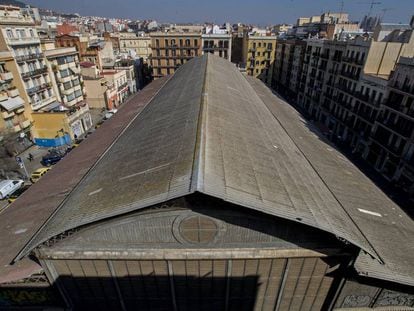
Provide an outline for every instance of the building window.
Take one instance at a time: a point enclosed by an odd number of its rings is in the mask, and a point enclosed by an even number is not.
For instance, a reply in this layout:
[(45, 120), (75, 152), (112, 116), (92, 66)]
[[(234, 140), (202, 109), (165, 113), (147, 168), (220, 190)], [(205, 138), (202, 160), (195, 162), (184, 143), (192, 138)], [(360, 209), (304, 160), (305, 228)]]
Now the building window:
[(61, 78), (65, 78), (65, 77), (69, 76), (69, 70), (67, 69), (63, 70), (60, 71)]
[(75, 97), (74, 93), (70, 94), (66, 96), (68, 102), (69, 102), (75, 99)]
[(157, 39), (155, 40), (156, 44), (156, 47), (159, 47), (159, 39)]
[(31, 38), (35, 37), (34, 33), (32, 29), (30, 29), (29, 32), (30, 33), (30, 37), (33, 37)]
[(7, 29), (6, 31), (8, 39), (9, 38), (13, 38), (13, 36), (14, 38), (13, 33), (11, 29)]
[(63, 86), (65, 90), (67, 90), (71, 88), (72, 86), (71, 82), (69, 81), (64, 83), (63, 82)]
[(186, 46), (190, 46), (190, 41), (191, 40), (187, 39), (186, 38), (185, 43)]

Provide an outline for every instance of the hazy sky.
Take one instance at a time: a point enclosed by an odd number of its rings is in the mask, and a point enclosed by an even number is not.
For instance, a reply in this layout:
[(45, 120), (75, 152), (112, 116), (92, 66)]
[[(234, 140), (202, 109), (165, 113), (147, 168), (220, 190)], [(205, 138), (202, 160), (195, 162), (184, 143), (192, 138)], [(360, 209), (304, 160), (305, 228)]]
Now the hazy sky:
[[(68, 13), (78, 13), (82, 15), (89, 15), (111, 17), (119, 17), (135, 19), (153, 19), (163, 22), (202, 22), (206, 21), (220, 23), (227, 21), (259, 24), (263, 25), (281, 23), (294, 23), (299, 16), (317, 15), (324, 11), (339, 12), (341, 7), (341, 0), (209, 0), (205, 1), (183, 0), (28, 0), (22, 1), (39, 7), (52, 9), (56, 11)], [(414, 15), (414, 0), (373, 0), (382, 4), (373, 6), (372, 15), (385, 15), (384, 21), (408, 23), (411, 15)], [(371, 0), (344, 0), (344, 12), (349, 12), (351, 20), (359, 20), (369, 12)], [(388, 9), (384, 13), (383, 9)]]

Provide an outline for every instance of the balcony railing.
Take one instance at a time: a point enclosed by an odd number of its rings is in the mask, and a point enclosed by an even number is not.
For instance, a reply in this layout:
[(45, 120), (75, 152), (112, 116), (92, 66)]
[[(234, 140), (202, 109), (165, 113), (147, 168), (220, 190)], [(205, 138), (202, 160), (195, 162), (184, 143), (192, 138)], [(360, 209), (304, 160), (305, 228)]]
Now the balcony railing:
[(89, 108), (86, 104), (85, 106), (81, 107), (78, 109), (75, 108), (74, 110), (69, 112), (68, 115), (68, 119), (69, 123), (70, 123), (79, 118), (80, 116), (89, 111)]
[(42, 74), (47, 73), (49, 67), (45, 66), (44, 67), (27, 72), (21, 74), (21, 75), (23, 79), (27, 79), (34, 76)]
[(4, 120), (5, 119), (11, 118), (15, 116), (15, 114), (12, 110), (12, 112), (10, 112), (4, 111), (6, 112), (2, 112), (1, 114)]
[(4, 72), (0, 74), (2, 80), (7, 81), (13, 80), (13, 74), (10, 72)]
[(14, 37), (12, 38), (6, 38), (7, 43), (10, 45), (19, 45), (36, 44), (40, 44), (40, 39), (37, 37), (24, 37), (22, 38)]
[(358, 80), (359, 79), (359, 75), (356, 73), (349, 72), (345, 71), (341, 71), (341, 74), (342, 76), (350, 78), (354, 80)]
[(39, 92), (43, 90), (51, 87), (52, 86), (51, 83), (43, 83), (43, 84), (29, 88), (28, 90), (27, 88), (27, 92), (30, 96), (31, 95), (35, 93)]
[(33, 60), (39, 59), (44, 57), (44, 54), (42, 53), (30, 53), (32, 54), (16, 56), (15, 58), (17, 62), (21, 62)]
[(125, 83), (123, 84), (118, 87), (118, 91), (121, 91), (128, 86), (128, 83)]

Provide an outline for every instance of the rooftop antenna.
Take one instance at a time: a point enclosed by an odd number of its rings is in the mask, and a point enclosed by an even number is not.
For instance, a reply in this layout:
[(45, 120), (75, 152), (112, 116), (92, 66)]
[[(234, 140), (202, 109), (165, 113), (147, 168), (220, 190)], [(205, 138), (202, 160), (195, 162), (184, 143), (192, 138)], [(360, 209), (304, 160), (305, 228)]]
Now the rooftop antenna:
[(382, 22), (385, 16), (386, 12), (393, 10), (395, 9), (393, 8), (385, 8), (380, 10), (384, 13), (382, 13), (380, 18), (381, 20)]
[(376, 2), (372, 0), (370, 4), (370, 8), (368, 13), (368, 17), (370, 17), (373, 9), (374, 5), (379, 5), (382, 3), (380, 2)]
[(375, 5), (379, 5), (383, 3), (379, 2), (377, 2), (373, 0), (372, 1), (367, 3), (368, 2), (360, 2), (357, 4), (370, 4), (370, 8), (368, 13), (367, 16), (368, 17), (370, 17), (373, 9)]
[(340, 15), (339, 19), (342, 20), (342, 16), (344, 8), (344, 0), (342, 0), (340, 1), (341, 5), (340, 11)]

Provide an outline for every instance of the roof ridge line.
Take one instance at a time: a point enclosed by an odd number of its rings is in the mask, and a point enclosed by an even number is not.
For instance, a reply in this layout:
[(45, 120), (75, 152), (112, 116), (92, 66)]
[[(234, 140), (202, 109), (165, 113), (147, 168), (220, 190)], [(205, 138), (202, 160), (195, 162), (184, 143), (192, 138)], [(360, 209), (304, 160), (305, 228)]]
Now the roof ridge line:
[(193, 164), (190, 188), (190, 192), (201, 191), (204, 187), (204, 172), (205, 158), (204, 154), (205, 150), (204, 146), (205, 144), (205, 122), (202, 121), (207, 117), (205, 111), (206, 107), (208, 82), (208, 70), (209, 52), (205, 57), (204, 71), (203, 80), (203, 87), (201, 92), (200, 103), (200, 108), (198, 117), (197, 122), (197, 129), (196, 140), (194, 150)]

